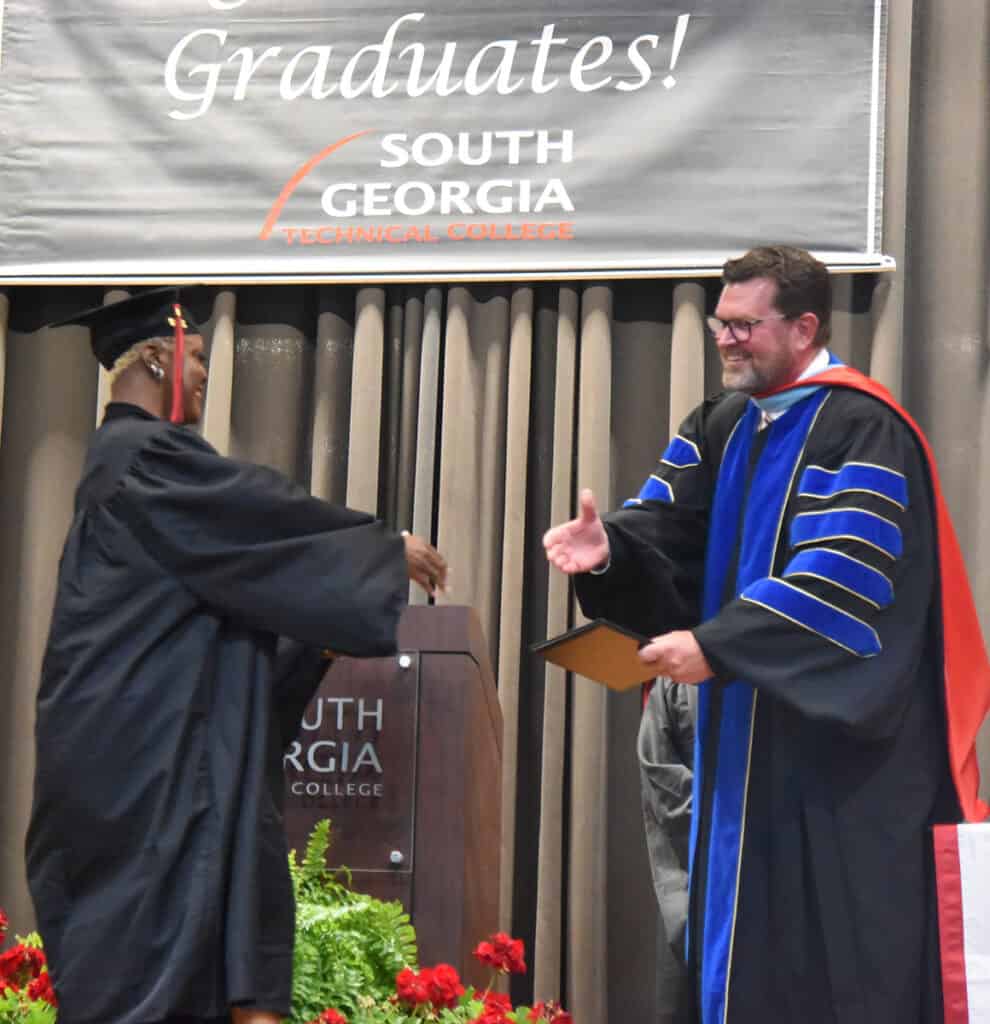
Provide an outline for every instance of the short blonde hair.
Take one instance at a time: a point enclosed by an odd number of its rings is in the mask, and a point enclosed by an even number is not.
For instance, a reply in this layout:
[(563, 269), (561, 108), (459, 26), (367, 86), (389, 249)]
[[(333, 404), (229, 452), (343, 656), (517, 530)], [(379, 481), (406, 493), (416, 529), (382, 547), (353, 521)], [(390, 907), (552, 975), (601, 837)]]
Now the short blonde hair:
[(158, 342), (171, 349), (174, 343), (171, 337), (162, 336), (142, 340), (128, 349), (117, 358), (108, 372), (111, 384), (115, 382), (128, 368), (138, 361), (141, 355), (141, 347), (151, 342)]

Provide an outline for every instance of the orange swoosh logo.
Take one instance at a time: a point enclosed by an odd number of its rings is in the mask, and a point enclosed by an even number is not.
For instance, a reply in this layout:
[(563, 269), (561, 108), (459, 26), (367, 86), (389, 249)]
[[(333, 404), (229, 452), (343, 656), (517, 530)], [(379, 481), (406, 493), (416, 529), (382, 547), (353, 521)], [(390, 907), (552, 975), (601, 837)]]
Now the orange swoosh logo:
[(312, 157), (295, 172), (283, 188), (277, 199), (271, 208), (262, 228), (260, 235), (260, 240), (268, 240), (283, 208), (295, 189), (317, 164), (348, 143), (368, 133), (371, 130), (363, 130), (347, 136), (330, 145)]

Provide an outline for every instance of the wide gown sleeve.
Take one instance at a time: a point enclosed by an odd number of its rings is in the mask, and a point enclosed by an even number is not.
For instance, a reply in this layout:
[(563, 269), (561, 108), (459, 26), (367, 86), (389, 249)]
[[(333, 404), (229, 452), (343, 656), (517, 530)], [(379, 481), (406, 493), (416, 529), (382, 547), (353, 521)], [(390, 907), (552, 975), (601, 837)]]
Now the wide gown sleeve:
[(697, 625), (700, 615), (700, 601), (707, 533), (718, 455), (711, 451), (706, 426), (714, 405), (708, 401), (687, 417), (635, 497), (625, 502), (622, 508), (603, 519), (611, 550), (608, 570), (601, 574), (585, 573), (575, 577), (575, 589), (584, 614), (591, 618), (606, 618), (646, 636)]
[(924, 659), (934, 657), (927, 645), (935, 579), (934, 533), (928, 480), (918, 447), (906, 425), (868, 398), (857, 396), (844, 402), (845, 415), (829, 419), (830, 442), (815, 444), (789, 505), (786, 542), (772, 575), (755, 581), (694, 632), (719, 681), (742, 680), (784, 702), (810, 718), (833, 722), (865, 737), (884, 738), (896, 730)]
[(408, 583), (403, 540), (369, 515), (320, 501), (273, 470), (220, 456), (207, 442), (183, 428), (167, 426), (143, 445), (110, 502), (112, 512), (123, 520), (153, 558), (175, 575), (204, 602), (247, 625), (341, 653), (369, 656), (394, 652), (398, 618), (406, 602)]

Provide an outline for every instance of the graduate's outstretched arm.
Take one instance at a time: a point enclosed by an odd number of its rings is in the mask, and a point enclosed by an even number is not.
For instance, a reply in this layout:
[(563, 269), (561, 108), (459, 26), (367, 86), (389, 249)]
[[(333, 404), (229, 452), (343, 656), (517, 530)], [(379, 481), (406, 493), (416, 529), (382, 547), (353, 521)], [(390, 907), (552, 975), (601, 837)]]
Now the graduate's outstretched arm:
[[(107, 508), (126, 522), (148, 553), (206, 602), (253, 627), (294, 638), (310, 645), (361, 656), (390, 654), (395, 650), (397, 620), (407, 599), (409, 574), (403, 539), (367, 514), (320, 501), (272, 470), (222, 457), (196, 436), (175, 428), (151, 439), (132, 464), (126, 480)], [(442, 576), (442, 568), (429, 556), (427, 562)]]
[(431, 597), (435, 597), (438, 591), (444, 592), (447, 588), (449, 568), (445, 559), (437, 549), (418, 536), (403, 531), (402, 535), (405, 545), (405, 552), (409, 579), (416, 583)]

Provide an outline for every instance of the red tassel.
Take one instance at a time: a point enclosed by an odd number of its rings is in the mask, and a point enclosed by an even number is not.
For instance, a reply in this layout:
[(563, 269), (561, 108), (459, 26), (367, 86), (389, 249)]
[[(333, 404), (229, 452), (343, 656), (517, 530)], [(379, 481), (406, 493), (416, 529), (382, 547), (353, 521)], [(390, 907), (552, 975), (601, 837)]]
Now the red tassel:
[(184, 422), (184, 361), (185, 323), (180, 305), (173, 305), (174, 317), (173, 323), (175, 340), (172, 373), (172, 403), (170, 417), (171, 422), (177, 424)]

